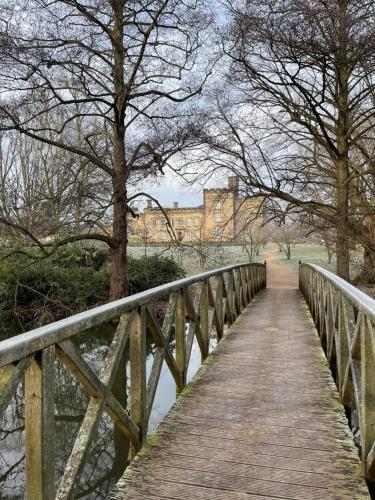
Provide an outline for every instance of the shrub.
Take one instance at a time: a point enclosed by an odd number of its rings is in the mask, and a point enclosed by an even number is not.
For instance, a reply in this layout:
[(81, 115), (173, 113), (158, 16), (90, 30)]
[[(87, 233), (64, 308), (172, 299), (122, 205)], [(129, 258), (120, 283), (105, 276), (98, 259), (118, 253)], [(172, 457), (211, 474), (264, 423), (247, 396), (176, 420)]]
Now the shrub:
[(156, 255), (144, 256), (138, 259), (129, 257), (128, 260), (129, 284), (129, 293), (132, 294), (170, 282), (185, 276), (184, 270), (171, 257), (163, 257)]
[[(0, 262), (0, 326), (8, 337), (10, 333), (15, 334), (71, 315), (106, 302), (109, 296), (109, 268), (107, 254), (94, 246), (73, 244), (59, 249), (49, 258), (32, 258), (18, 254)], [(137, 259), (129, 258), (129, 292), (133, 294), (162, 284), (183, 277), (185, 271), (171, 258), (153, 256)]]

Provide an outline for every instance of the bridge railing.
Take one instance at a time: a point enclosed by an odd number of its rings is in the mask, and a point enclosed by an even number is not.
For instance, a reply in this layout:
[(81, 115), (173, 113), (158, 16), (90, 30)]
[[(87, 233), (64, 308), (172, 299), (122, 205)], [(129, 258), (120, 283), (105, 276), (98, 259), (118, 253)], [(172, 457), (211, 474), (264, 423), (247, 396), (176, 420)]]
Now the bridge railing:
[(337, 386), (341, 400), (346, 408), (350, 425), (354, 433), (365, 469), (366, 477), (371, 480), (375, 480), (375, 332), (374, 328), (375, 320), (375, 301), (367, 295), (334, 274), (318, 266), (310, 264), (301, 264), (299, 270), (300, 288), (308, 304), (317, 328), (320, 338)]
[[(266, 267), (262, 264), (245, 264), (225, 267), (183, 279), (118, 300), (0, 342), (0, 418), (4, 413), (20, 385), (24, 380), (26, 483), (26, 496), (30, 499), (70, 498), (81, 473), (87, 453), (103, 412), (107, 413), (130, 441), (133, 456), (139, 450), (147, 435), (148, 423), (164, 360), (174, 378), (178, 394), (185, 386), (194, 337), (199, 345), (202, 361), (208, 356), (211, 333), (215, 330), (218, 341), (222, 338), (225, 324), (231, 324), (258, 291), (266, 286)], [(54, 413), (55, 383), (54, 379), (56, 359), (60, 360), (75, 378), (79, 381), (90, 398), (86, 412), (56, 494), (55, 488)], [(118, 320), (117, 327), (99, 375), (92, 369), (73, 342), (76, 335), (92, 327), (103, 324), (109, 320)], [(114, 381), (120, 369), (126, 347), (130, 361), (130, 406), (123, 405), (113, 391)], [(146, 379), (146, 334), (150, 334), (156, 347), (150, 376)], [(168, 304), (162, 324), (155, 317), (151, 303), (156, 300), (166, 300)], [(175, 344), (174, 351), (171, 345), (172, 337)]]

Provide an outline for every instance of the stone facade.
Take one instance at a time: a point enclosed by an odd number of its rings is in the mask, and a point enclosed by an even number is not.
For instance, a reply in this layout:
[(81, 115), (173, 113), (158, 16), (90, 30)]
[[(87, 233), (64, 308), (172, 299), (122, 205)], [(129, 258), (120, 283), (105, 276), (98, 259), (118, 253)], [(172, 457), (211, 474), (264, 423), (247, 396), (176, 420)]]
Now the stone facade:
[[(177, 202), (174, 202), (173, 207), (161, 209), (152, 205), (151, 201), (138, 217), (129, 219), (129, 242), (135, 244), (146, 244), (167, 243), (174, 238), (185, 243), (216, 242), (236, 242), (244, 226), (255, 219), (260, 220), (259, 210), (262, 200), (258, 198), (244, 199), (239, 194), (239, 181), (237, 177), (228, 177), (228, 188), (216, 189), (203, 189), (203, 205), (195, 207), (179, 207)], [(167, 224), (167, 216), (170, 224)]]

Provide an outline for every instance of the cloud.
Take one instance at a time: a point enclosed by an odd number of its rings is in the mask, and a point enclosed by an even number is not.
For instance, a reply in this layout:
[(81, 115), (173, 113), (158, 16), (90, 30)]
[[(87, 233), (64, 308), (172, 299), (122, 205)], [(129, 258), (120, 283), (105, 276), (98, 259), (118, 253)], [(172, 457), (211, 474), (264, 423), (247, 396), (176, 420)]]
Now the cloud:
[(202, 187), (199, 185), (188, 185), (182, 181), (182, 180), (171, 173), (167, 173), (165, 176), (150, 180), (142, 186), (142, 190), (156, 198), (164, 207), (172, 207), (173, 202), (177, 201), (181, 207), (190, 206), (198, 206), (203, 204), (203, 198)]

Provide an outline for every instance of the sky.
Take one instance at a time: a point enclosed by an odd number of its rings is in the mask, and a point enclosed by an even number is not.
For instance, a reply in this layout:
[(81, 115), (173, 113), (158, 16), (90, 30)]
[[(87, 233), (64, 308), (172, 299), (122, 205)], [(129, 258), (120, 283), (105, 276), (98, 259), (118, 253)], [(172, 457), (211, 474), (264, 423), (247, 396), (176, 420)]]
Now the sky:
[(143, 186), (143, 190), (157, 199), (158, 199), (161, 204), (166, 207), (172, 207), (173, 202), (177, 201), (181, 207), (188, 206), (197, 206), (203, 204), (202, 186), (198, 184), (191, 186), (185, 183), (178, 177), (171, 173), (167, 173), (163, 176), (159, 177), (156, 179), (149, 179), (147, 183)]

